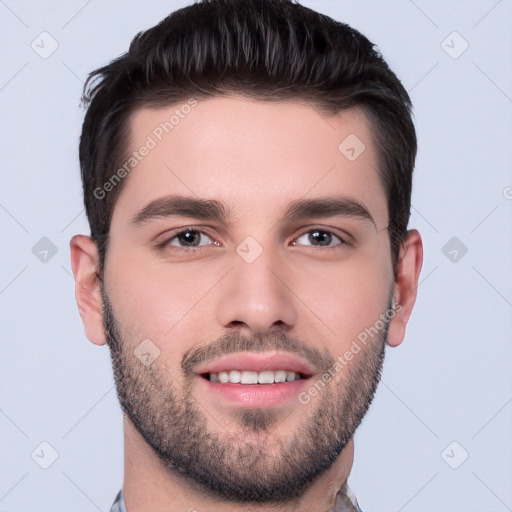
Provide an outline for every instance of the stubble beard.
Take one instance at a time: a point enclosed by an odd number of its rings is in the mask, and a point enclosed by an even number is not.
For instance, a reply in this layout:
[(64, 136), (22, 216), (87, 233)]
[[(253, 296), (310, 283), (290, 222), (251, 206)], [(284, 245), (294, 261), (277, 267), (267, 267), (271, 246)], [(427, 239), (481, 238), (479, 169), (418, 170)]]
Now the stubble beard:
[[(384, 359), (389, 322), (351, 364), (344, 366), (339, 378), (334, 378), (318, 393), (313, 407), (293, 432), (285, 432), (279, 427), (283, 420), (278, 411), (273, 409), (237, 409), (230, 420), (235, 420), (240, 427), (234, 435), (222, 427), (222, 419), (214, 418), (206, 412), (204, 406), (192, 396), (194, 380), (172, 372), (158, 359), (147, 368), (133, 353), (138, 343), (130, 344), (114, 314), (112, 305), (102, 285), (104, 327), (108, 342), (117, 392), (122, 410), (142, 437), (154, 451), (170, 475), (183, 479), (199, 491), (223, 501), (235, 503), (282, 504), (297, 502), (321, 474), (330, 468), (354, 434), (371, 403), (380, 380)], [(261, 348), (261, 339), (235, 338), (228, 338), (239, 346)], [(334, 358), (329, 354), (323, 354), (323, 370), (334, 367)], [(285, 345), (289, 340), (284, 332), (277, 335)], [(297, 409), (304, 407), (297, 401)]]

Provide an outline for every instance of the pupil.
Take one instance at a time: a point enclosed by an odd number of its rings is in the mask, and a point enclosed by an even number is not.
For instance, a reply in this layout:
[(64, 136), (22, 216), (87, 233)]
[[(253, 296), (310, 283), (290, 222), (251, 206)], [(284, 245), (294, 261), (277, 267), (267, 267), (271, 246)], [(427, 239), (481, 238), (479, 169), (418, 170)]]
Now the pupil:
[(317, 230), (310, 233), (310, 242), (315, 241), (315, 242), (319, 242), (319, 245), (330, 245), (332, 236), (329, 233)]
[(181, 241), (185, 243), (184, 244), (193, 246), (197, 245), (198, 241), (197, 239), (195, 244), (194, 241), (194, 237), (198, 238), (197, 237), (194, 231), (187, 231), (185, 232), (180, 234)]

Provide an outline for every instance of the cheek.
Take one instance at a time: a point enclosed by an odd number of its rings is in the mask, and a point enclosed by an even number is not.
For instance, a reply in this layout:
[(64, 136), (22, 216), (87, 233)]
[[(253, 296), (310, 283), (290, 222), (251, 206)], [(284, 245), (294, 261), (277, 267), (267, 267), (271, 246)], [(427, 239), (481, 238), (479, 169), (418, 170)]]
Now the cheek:
[[(334, 354), (346, 350), (362, 331), (375, 325), (381, 314), (386, 312), (392, 285), (393, 276), (389, 257), (380, 257), (375, 255), (382, 254), (368, 251), (368, 254), (360, 254), (343, 262), (315, 273), (315, 280), (309, 275), (304, 277), (298, 294), (315, 315), (308, 314), (313, 320), (313, 328), (331, 341), (329, 349)], [(315, 318), (321, 319), (315, 322)]]
[[(109, 268), (106, 282), (107, 290), (114, 306), (116, 317), (123, 325), (125, 332), (130, 334), (135, 344), (149, 337), (162, 351), (176, 347), (177, 343), (184, 331), (191, 335), (190, 327), (200, 303), (201, 297), (205, 295), (213, 283), (213, 276), (209, 275), (209, 280), (199, 275), (162, 262), (149, 264), (147, 260), (134, 256), (121, 258), (112, 251), (112, 260), (117, 262)], [(173, 340), (172, 345), (167, 340)]]

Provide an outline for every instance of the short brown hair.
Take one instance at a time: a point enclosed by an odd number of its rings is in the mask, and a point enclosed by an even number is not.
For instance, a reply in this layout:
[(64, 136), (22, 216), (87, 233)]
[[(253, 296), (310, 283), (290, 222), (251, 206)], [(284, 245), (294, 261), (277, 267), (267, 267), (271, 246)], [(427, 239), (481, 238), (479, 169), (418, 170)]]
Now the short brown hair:
[(328, 116), (350, 108), (360, 108), (369, 118), (379, 154), (379, 172), (387, 197), (389, 216), (389, 232), (393, 263), (396, 265), (409, 220), (413, 171), (417, 148), (416, 134), (412, 120), (410, 98), (401, 83), (369, 40), (352, 27), (289, 0), (204, 0), (174, 12), (152, 28), (136, 35), (126, 53), (90, 74), (84, 87), (82, 102), (87, 108), (80, 141), (79, 154), (86, 212), (91, 230), (91, 236), (98, 246), (102, 274), (114, 206), (125, 179), (102, 198), (95, 192), (111, 179), (127, 152), (130, 114), (142, 107), (166, 106), (185, 101), (192, 97), (199, 99), (234, 94), (264, 101), (304, 101)]

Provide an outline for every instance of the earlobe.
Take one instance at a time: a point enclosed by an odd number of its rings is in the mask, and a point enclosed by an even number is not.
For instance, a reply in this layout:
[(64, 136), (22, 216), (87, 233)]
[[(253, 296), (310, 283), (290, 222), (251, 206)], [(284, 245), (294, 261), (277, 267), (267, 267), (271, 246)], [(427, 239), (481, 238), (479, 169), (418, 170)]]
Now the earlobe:
[(395, 285), (395, 302), (398, 306), (394, 309), (396, 313), (390, 323), (388, 334), (388, 342), (389, 346), (395, 347), (401, 344), (404, 338), (407, 324), (416, 300), (419, 277), (423, 261), (423, 249), (421, 237), (417, 230), (410, 230), (407, 234), (406, 238), (402, 246), (399, 260), (397, 266)]
[(84, 327), (86, 336), (93, 344), (102, 345), (106, 344), (106, 339), (103, 326), (102, 301), (100, 286), (100, 278), (98, 273), (99, 263), (99, 257), (97, 247), (95, 243), (90, 237), (83, 235), (76, 235), (70, 240), (71, 261), (72, 269), (75, 279), (75, 295), (79, 311)]

